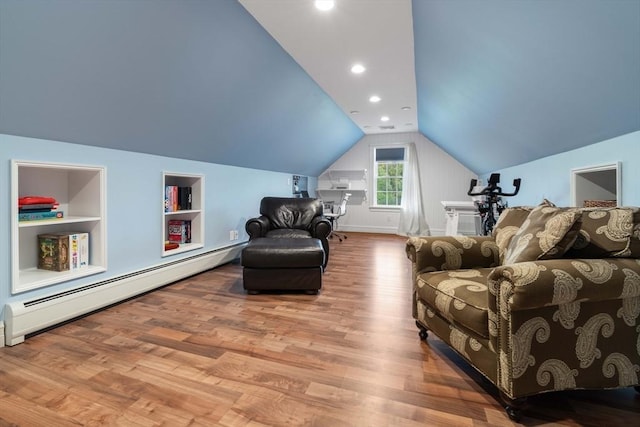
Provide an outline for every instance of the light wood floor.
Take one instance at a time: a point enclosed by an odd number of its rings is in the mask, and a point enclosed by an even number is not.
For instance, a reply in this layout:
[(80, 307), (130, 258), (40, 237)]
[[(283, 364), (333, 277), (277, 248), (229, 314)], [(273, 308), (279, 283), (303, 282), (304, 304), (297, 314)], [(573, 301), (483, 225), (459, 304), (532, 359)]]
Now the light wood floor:
[[(0, 348), (0, 425), (34, 426), (101, 425), (140, 426), (501, 426), (512, 425), (496, 399), (496, 392), (442, 342), (431, 335), (427, 343), (420, 342), (411, 314), (410, 264), (404, 253), (404, 237), (351, 233), (345, 242), (331, 241), (331, 258), (319, 295), (291, 294), (247, 295), (242, 288), (242, 269), (236, 262), (198, 275), (38, 335), (17, 346)], [(532, 398), (522, 423), (526, 425), (569, 425), (627, 426), (640, 425), (640, 396), (631, 389), (550, 394)]]

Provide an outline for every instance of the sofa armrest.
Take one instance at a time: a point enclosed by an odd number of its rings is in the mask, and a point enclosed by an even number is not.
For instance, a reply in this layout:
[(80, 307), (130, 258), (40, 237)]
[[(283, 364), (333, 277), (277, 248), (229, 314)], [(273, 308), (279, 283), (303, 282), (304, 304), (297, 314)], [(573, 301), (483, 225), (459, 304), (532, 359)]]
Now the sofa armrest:
[(625, 258), (604, 258), (600, 259), (560, 259), (525, 262), (496, 267), (490, 274), (488, 280), (489, 290), (497, 299), (490, 298), (489, 304), (497, 309), (514, 311), (579, 302), (593, 302), (636, 297), (640, 297), (640, 260)]
[(502, 266), (493, 269), (488, 278), (489, 298), (489, 320), (490, 347), (498, 356), (497, 385), (508, 397), (515, 398), (553, 390), (587, 388), (613, 388), (638, 384), (638, 376), (609, 375), (607, 371), (615, 358), (622, 358), (629, 367), (640, 365), (640, 356), (636, 350), (639, 338), (637, 302), (640, 297), (640, 261), (626, 258), (602, 258), (598, 259), (563, 259), (531, 261)]
[(499, 262), (499, 250), (493, 238), (489, 236), (432, 236), (428, 237), (410, 237), (406, 244), (406, 250), (407, 256), (412, 262), (415, 275), (423, 272), (472, 268), (483, 268), (496, 266)]
[(250, 240), (256, 238), (260, 237), (264, 237), (271, 228), (270, 222), (266, 216), (261, 216), (259, 217), (248, 219), (245, 225), (245, 229), (248, 235)]
[(309, 227), (309, 230), (313, 238), (317, 238), (321, 240), (326, 240), (331, 232), (331, 222), (325, 217), (321, 216), (317, 216), (313, 218), (313, 219)]

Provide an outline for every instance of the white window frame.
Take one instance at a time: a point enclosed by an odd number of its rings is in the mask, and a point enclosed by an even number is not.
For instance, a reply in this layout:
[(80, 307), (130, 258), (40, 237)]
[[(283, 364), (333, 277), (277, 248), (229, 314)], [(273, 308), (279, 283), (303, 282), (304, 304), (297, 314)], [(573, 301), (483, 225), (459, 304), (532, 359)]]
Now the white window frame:
[(384, 144), (370, 145), (370, 161), (372, 174), (371, 175), (371, 195), (370, 210), (377, 211), (375, 210), (384, 211), (397, 211), (401, 209), (401, 205), (378, 205), (377, 202), (377, 173), (376, 150), (379, 149), (385, 149), (402, 148), (404, 149), (403, 185), (403, 189), (406, 184), (406, 164), (408, 147), (408, 143), (388, 143)]

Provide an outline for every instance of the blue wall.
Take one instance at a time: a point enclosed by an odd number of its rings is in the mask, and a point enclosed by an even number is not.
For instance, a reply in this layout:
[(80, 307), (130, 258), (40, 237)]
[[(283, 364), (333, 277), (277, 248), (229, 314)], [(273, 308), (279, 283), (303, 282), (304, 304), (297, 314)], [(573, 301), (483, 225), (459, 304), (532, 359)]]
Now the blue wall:
[[(353, 122), (300, 66), (255, 20), (237, 0), (123, 1), (84, 0), (44, 1), (4, 1), (0, 2), (0, 51), (2, 55), (0, 78), (0, 133), (56, 140), (115, 149), (266, 170), (288, 172), (294, 169), (300, 174), (316, 176), (360, 139), (363, 133)], [(252, 152), (260, 152), (260, 156), (247, 156)]]
[[(291, 194), (291, 174), (230, 166), (45, 140), (4, 135), (0, 135), (0, 199), (3, 207), (0, 212), (0, 307), (15, 299), (33, 298), (128, 273), (155, 265), (230, 245), (229, 229), (241, 230), (240, 241), (248, 239), (243, 229), (246, 219), (256, 215), (260, 198), (266, 195), (287, 196)], [(107, 242), (108, 270), (103, 273), (13, 296), (10, 292), (11, 245), (10, 238), (10, 185), (10, 163), (12, 159), (105, 166), (107, 171)], [(635, 132), (592, 145), (517, 166), (496, 171), (501, 173), (503, 189), (510, 190), (513, 178), (522, 178), (522, 189), (519, 195), (509, 199), (509, 205), (536, 205), (545, 197), (558, 205), (568, 205), (570, 201), (570, 169), (620, 161), (622, 165), (622, 191), (624, 205), (640, 205), (640, 192), (637, 185), (640, 181), (640, 132)], [(158, 195), (162, 193), (162, 171), (205, 175), (205, 245), (203, 249), (163, 259), (158, 244), (162, 228), (163, 215), (158, 209)], [(309, 189), (315, 189), (317, 182), (316, 178), (310, 178)]]
[[(51, 141), (4, 135), (0, 135), (0, 199), (2, 208), (0, 214), (0, 311), (8, 301), (28, 299), (103, 280), (141, 269), (237, 243), (229, 241), (229, 230), (236, 229), (240, 231), (240, 242), (248, 239), (244, 229), (245, 220), (258, 214), (260, 198), (266, 195), (291, 196), (291, 174), (230, 166)], [(100, 166), (106, 167), (107, 208), (107, 272), (11, 296), (11, 277), (10, 204), (16, 202), (10, 199), (11, 160), (25, 160)], [(205, 175), (205, 245), (203, 249), (163, 258), (161, 256), (162, 213), (159, 200), (162, 195), (162, 171)], [(316, 180), (311, 178), (308, 188), (315, 188)]]
[[(567, 206), (571, 205), (570, 194), (571, 169), (621, 162), (622, 176), (622, 201), (625, 206), (640, 206), (640, 131), (638, 131), (587, 146), (512, 167), (495, 171), (501, 173), (501, 185), (504, 191), (511, 191), (511, 184), (514, 178), (522, 178), (521, 192), (516, 196), (507, 199), (510, 206), (525, 205), (538, 205), (544, 197), (559, 206)], [(481, 178), (487, 183), (488, 174)]]
[(412, 0), (412, 11), (414, 23), (415, 59), (419, 128), (424, 135), (474, 172), (483, 174), (578, 148), (640, 130), (640, 2), (636, 0), (557, 0), (553, 1), (457, 0)]

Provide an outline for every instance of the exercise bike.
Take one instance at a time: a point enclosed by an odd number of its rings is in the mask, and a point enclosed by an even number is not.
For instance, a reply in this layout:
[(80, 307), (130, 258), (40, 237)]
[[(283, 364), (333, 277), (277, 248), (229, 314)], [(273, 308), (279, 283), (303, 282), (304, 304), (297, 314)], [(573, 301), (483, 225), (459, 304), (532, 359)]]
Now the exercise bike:
[(483, 235), (490, 235), (496, 223), (499, 216), (508, 205), (506, 201), (503, 202), (502, 197), (506, 197), (515, 196), (519, 191), (521, 182), (520, 178), (514, 179), (513, 184), (515, 190), (510, 193), (503, 192), (501, 187), (498, 185), (500, 180), (500, 174), (494, 172), (490, 177), (487, 186), (478, 191), (473, 192), (477, 184), (477, 179), (472, 179), (470, 185), (470, 190), (466, 193), (470, 196), (482, 196), (484, 199), (475, 202), (481, 218), (481, 231)]

